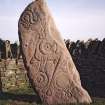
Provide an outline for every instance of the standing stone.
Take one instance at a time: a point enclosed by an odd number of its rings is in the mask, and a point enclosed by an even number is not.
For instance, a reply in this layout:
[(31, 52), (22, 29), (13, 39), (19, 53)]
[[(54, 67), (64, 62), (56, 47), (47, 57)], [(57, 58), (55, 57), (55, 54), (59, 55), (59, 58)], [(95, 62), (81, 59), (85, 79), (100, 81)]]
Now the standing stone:
[(22, 50), (23, 57), (24, 63), (28, 72), (28, 77), (29, 75), (30, 80), (32, 80), (32, 84), (39, 95), (42, 101), (45, 105), (47, 104), (49, 105), (75, 103), (90, 103), (92, 102), (90, 97), (87, 92), (87, 91), (82, 88), (79, 74), (75, 66), (69, 53), (63, 40), (61, 39), (60, 34), (57, 29), (52, 18), (47, 6), (44, 0), (36, 0), (29, 5), (22, 14), (19, 21), (19, 35), (20, 43)]
[[(1, 58), (2, 58), (1, 55), (2, 55), (0, 50), (0, 61), (1, 61)], [(1, 50), (1, 49), (0, 49)]]
[(10, 41), (8, 40), (5, 41), (6, 54), (6, 59), (10, 58), (8, 57), (12, 58), (13, 57), (12, 54), (10, 43)]
[(1, 62), (0, 64), (0, 93), (2, 90), (2, 85), (1, 74)]

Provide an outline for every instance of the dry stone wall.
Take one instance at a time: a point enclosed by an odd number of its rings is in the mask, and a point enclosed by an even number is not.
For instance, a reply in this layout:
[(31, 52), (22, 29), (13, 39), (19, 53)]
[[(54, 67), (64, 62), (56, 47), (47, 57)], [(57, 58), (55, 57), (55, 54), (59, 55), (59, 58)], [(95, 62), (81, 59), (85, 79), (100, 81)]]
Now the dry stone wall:
[(2, 62), (0, 62), (0, 68), (1, 78), (1, 82), (2, 84), (0, 86), (2, 87), (2, 91), (6, 91), (5, 92), (18, 89), (24, 87), (25, 86), (29, 86), (28, 78), (27, 77), (27, 73), (24, 67), (22, 59), (20, 59), (18, 65), (16, 65), (15, 59), (10, 59), (6, 60), (2, 60)]

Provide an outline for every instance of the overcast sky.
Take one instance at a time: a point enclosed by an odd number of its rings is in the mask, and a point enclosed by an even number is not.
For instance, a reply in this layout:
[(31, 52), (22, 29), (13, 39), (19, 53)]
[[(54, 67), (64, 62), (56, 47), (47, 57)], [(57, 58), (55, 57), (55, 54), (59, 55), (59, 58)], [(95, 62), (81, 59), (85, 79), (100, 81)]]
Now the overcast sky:
[[(79, 39), (82, 40), (86, 40), (89, 38), (97, 38), (101, 39), (105, 37), (105, 0), (46, 0), (55, 20), (59, 30), (60, 31), (63, 38), (68, 39), (75, 40)], [(32, 0), (0, 0), (0, 38), (4, 39), (8, 39), (12, 41), (14, 41), (18, 40), (18, 20), (20, 15), (24, 9)]]

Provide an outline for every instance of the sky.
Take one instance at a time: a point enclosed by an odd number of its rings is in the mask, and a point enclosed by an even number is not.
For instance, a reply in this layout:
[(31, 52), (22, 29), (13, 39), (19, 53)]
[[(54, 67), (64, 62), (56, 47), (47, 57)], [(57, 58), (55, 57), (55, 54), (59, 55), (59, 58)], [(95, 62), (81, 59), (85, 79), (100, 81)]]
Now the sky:
[[(46, 0), (53, 16), (58, 29), (59, 29), (60, 32), (63, 39), (71, 39), (72, 41), (81, 40), (87, 40), (90, 38), (94, 38), (92, 39), (98, 38), (102, 40), (104, 37), (105, 39), (105, 0)], [(18, 21), (20, 16), (24, 9), (29, 3), (33, 1), (34, 0), (0, 0), (0, 38), (4, 39), (5, 40), (7, 39), (13, 42), (16, 41), (18, 41)]]

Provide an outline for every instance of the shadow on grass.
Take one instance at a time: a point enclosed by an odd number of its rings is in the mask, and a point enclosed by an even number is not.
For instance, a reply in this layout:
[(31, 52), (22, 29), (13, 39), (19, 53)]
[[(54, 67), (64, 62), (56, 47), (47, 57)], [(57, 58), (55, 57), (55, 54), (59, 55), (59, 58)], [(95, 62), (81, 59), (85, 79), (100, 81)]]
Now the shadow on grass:
[(15, 94), (6, 92), (2, 92), (1, 94), (0, 92), (0, 100), (10, 100), (17, 101), (26, 102), (33, 103), (34, 102), (38, 104), (41, 104), (41, 100), (39, 99), (37, 95), (33, 95), (23, 94)]

